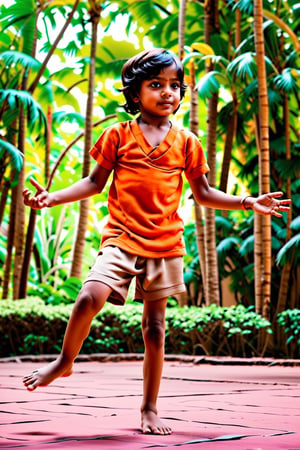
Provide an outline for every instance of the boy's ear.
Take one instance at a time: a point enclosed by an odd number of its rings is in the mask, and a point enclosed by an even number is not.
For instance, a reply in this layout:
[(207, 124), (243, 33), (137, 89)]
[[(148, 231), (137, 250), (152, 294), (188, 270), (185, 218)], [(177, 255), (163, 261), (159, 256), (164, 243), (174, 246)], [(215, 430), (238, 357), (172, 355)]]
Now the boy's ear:
[(136, 95), (132, 96), (132, 100), (136, 103), (140, 102), (139, 101), (139, 97), (136, 93)]

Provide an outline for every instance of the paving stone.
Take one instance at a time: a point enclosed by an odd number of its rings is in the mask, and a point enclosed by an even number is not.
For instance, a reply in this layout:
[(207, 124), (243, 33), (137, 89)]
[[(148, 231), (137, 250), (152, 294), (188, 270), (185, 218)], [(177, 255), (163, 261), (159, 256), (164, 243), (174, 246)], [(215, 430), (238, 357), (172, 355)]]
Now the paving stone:
[(52, 357), (32, 359), (1, 359), (0, 364), (0, 448), (12, 448), (40, 450), (65, 449), (137, 450), (141, 449), (232, 450), (280, 450), (300, 450), (300, 365), (296, 363), (282, 364), (272, 360), (267, 364), (230, 364), (222, 360), (200, 363), (198, 358), (166, 358), (158, 406), (161, 418), (172, 427), (173, 433), (168, 436), (143, 435), (139, 428), (139, 408), (142, 396), (142, 362), (131, 355), (127, 358), (98, 357), (96, 361), (89, 356), (76, 362), (74, 373), (71, 377), (55, 380), (52, 385), (29, 392), (23, 387), (22, 377), (51, 359)]

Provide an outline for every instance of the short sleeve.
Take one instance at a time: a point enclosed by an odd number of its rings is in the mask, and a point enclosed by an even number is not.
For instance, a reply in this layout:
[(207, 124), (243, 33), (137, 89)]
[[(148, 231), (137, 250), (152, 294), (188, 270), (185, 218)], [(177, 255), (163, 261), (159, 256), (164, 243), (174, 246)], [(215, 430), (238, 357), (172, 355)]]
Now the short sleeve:
[(108, 128), (104, 131), (91, 149), (89, 153), (96, 161), (99, 165), (111, 171), (115, 166), (117, 156), (117, 152), (119, 145), (120, 140), (117, 128), (113, 126)]
[(206, 157), (200, 142), (198, 138), (190, 133), (188, 133), (186, 145), (186, 155), (185, 174), (188, 180), (196, 179), (200, 177), (209, 171), (209, 167), (207, 163)]

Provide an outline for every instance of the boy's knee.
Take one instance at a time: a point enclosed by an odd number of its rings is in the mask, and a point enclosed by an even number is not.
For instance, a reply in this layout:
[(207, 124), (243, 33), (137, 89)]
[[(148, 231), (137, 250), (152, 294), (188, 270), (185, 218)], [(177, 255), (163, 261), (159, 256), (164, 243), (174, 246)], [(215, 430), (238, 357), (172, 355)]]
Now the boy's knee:
[(158, 320), (146, 320), (148, 319), (144, 320), (142, 324), (143, 334), (145, 344), (153, 345), (158, 348), (164, 345), (165, 333), (165, 325), (164, 321)]
[(98, 301), (95, 297), (91, 292), (81, 291), (77, 299), (74, 307), (76, 308), (78, 313), (95, 315), (98, 313), (99, 309)]

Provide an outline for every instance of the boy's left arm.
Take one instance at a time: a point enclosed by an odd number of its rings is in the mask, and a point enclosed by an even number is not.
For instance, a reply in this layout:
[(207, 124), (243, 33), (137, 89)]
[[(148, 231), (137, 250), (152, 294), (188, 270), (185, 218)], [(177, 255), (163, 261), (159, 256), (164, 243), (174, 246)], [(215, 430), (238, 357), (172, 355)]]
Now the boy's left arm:
[(251, 209), (258, 213), (265, 215), (273, 215), (277, 217), (282, 217), (281, 211), (287, 211), (290, 209), (288, 205), (291, 201), (290, 199), (278, 200), (283, 194), (282, 192), (276, 192), (260, 195), (259, 197), (245, 196), (241, 197), (228, 194), (225, 193), (209, 186), (205, 174), (197, 178), (189, 181), (195, 200), (201, 205), (207, 207), (224, 210), (249, 210)]

